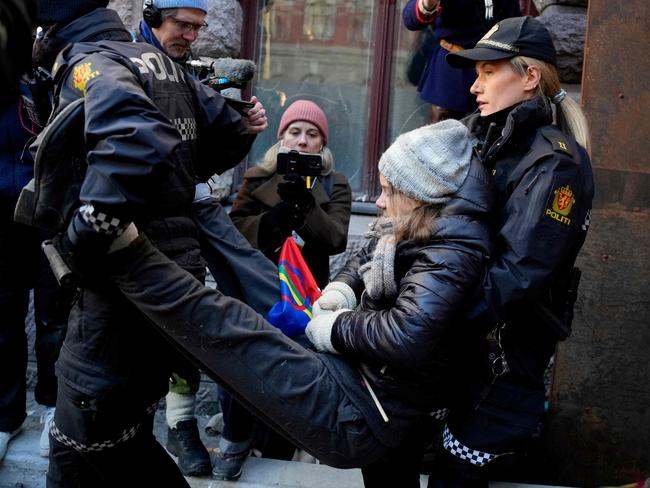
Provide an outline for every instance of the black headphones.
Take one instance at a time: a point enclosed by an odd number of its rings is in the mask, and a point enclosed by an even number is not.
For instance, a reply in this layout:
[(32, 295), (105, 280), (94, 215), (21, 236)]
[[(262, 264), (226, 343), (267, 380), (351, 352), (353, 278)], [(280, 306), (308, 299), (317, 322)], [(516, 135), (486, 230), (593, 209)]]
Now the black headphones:
[(162, 24), (162, 17), (161, 10), (155, 6), (153, 0), (145, 0), (143, 6), (143, 18), (145, 22), (149, 27), (154, 28), (159, 28)]

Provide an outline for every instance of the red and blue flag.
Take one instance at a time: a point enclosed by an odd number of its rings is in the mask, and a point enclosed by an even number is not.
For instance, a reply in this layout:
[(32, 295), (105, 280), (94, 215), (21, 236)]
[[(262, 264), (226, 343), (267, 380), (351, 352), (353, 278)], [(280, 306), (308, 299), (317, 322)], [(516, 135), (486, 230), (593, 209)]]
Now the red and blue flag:
[(280, 281), (280, 291), (281, 299), (275, 303), (269, 312), (267, 319), (273, 325), (281, 329), (284, 334), (291, 337), (304, 333), (307, 323), (311, 320), (313, 303), (320, 297), (321, 292), (316, 283), (311, 272), (306, 264), (298, 246), (292, 237), (288, 237), (282, 247), (278, 267), (278, 273)]

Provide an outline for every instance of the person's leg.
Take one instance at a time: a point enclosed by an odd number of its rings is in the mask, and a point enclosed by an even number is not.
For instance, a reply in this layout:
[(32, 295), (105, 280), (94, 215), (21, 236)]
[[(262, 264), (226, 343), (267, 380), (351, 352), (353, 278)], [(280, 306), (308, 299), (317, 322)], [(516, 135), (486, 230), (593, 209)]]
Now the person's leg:
[(295, 454), (296, 448), (294, 444), (279, 434), (258, 421), (255, 430), (259, 432), (261, 438), (259, 443), (256, 447), (261, 451), (262, 457), (281, 460), (291, 460)]
[(362, 474), (364, 482), (364, 488), (380, 488), (388, 486), (397, 486), (405, 488), (420, 488), (420, 475), (422, 471), (422, 463), (425, 445), (429, 439), (430, 431), (428, 418), (424, 418), (409, 434), (404, 440), (400, 446), (392, 450), (380, 459), (362, 468)]
[(429, 476), (428, 488), (487, 488), (488, 484), (487, 471), (485, 467), (477, 466), (448, 452), (448, 451), (441, 447), (437, 453), (432, 472)]
[(219, 394), (219, 399), (223, 417), (223, 428), (219, 446), (219, 452), (214, 460), (212, 473), (214, 478), (225, 480), (235, 480), (240, 477), (243, 465), (250, 452), (252, 437), (253, 416), (224, 389), (220, 387)]
[(211, 470), (210, 456), (201, 440), (195, 415), (196, 397), (200, 382), (200, 371), (193, 366), (187, 363), (180, 373), (173, 373), (171, 378), (169, 391), (166, 397), (166, 419), (168, 427), (168, 434), (166, 447), (169, 452), (178, 458), (178, 465), (182, 473), (187, 476), (204, 476), (209, 474)]
[[(73, 441), (71, 436), (62, 433), (54, 426), (51, 441), (51, 453), (47, 476), (47, 488), (85, 488), (89, 486), (104, 488), (119, 486), (160, 486), (176, 488), (187, 488), (189, 485), (170, 456), (165, 451), (152, 434), (153, 413), (149, 413), (140, 423), (134, 425), (122, 439), (113, 439), (89, 445), (82, 442)], [(57, 411), (78, 419), (83, 417), (83, 413), (76, 409), (74, 405), (59, 401)], [(81, 438), (86, 438), (88, 433), (78, 432), (70, 435)], [(155, 466), (155, 469), (143, 469), (143, 466)]]
[(27, 365), (27, 338), (25, 330), (25, 322), (29, 298), (29, 292), (34, 275), (34, 260), (38, 249), (31, 229), (13, 222), (11, 207), (8, 202), (0, 199), (0, 310), (2, 314), (0, 321), (0, 392), (0, 460), (5, 456), (8, 444), (21, 426), (26, 416), (26, 382), (25, 378)]
[(76, 291), (72, 289), (66, 289), (59, 286), (43, 253), (39, 251), (38, 259), (39, 265), (38, 278), (34, 291), (34, 310), (36, 330), (35, 345), (35, 351), (37, 366), (37, 382), (35, 388), (35, 398), (38, 403), (47, 407), (54, 407), (56, 403), (57, 389), (57, 381), (55, 373), (55, 364), (65, 337), (69, 314)]
[(223, 208), (214, 197), (193, 202), (193, 211), (200, 230), (201, 251), (216, 282), (219, 290), (226, 295), (242, 300), (260, 314), (265, 315), (280, 298), (279, 280), (277, 266), (260, 251), (252, 247), (248, 241), (236, 228)]
[[(305, 349), (263, 320), (255, 311), (238, 301), (224, 296), (217, 291), (206, 288), (155, 249), (141, 236), (127, 248), (109, 256), (111, 279), (134, 305), (157, 325), (158, 329), (187, 354), (195, 359), (208, 374), (254, 414), (297, 445), (325, 463), (339, 467), (354, 467), (370, 463), (386, 451), (368, 425), (384, 425), (376, 409), (365, 408), (363, 416), (327, 367), (323, 355)], [(361, 385), (360, 377), (352, 379), (367, 405), (374, 405), (370, 396)], [(346, 374), (359, 376), (350, 366)]]
[(39, 454), (44, 457), (49, 456), (49, 428), (53, 418), (57, 393), (57, 381), (55, 371), (55, 364), (65, 337), (69, 313), (76, 290), (59, 287), (44, 255), (40, 250), (35, 258), (39, 264), (38, 277), (34, 292), (35, 344), (35, 352), (37, 367), (37, 380), (34, 391), (36, 402), (46, 407), (41, 416), (43, 427), (39, 444)]

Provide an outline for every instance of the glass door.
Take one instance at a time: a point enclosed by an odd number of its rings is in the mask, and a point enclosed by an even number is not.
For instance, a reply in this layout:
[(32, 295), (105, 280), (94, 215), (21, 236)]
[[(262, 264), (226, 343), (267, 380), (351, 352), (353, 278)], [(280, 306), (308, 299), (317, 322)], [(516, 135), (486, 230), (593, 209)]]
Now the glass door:
[(372, 33), (377, 1), (373, 0), (276, 0), (265, 2), (257, 14), (256, 61), (258, 69), (253, 92), (266, 107), (269, 119), (269, 129), (259, 136), (249, 158), (249, 165), (257, 164), (265, 152), (277, 139), (277, 129), (282, 112), (295, 100), (308, 99), (317, 103), (325, 112), (328, 118), (330, 135), (328, 144), (334, 155), (336, 170), (346, 175), (355, 193), (364, 193), (366, 146), (369, 122), (368, 104), (371, 70)]

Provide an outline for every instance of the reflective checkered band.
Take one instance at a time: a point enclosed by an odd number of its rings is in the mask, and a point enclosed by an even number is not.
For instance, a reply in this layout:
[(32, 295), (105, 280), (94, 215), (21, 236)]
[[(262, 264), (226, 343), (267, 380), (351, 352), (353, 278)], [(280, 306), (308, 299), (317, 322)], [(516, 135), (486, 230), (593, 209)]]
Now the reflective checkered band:
[[(97, 442), (89, 445), (84, 444), (71, 438), (59, 430), (54, 421), (50, 425), (49, 433), (56, 441), (73, 449), (79, 452), (97, 452), (113, 448), (122, 443), (134, 437), (142, 425), (142, 422), (130, 427), (124, 429), (115, 439)], [(157, 403), (148, 407), (146, 411), (146, 415), (152, 414), (157, 409)]]
[(95, 210), (92, 204), (86, 204), (81, 206), (79, 210), (82, 217), (97, 233), (118, 236), (122, 234), (127, 225), (116, 218), (110, 217), (105, 213)]
[(441, 421), (445, 419), (448, 415), (450, 411), (446, 408), (440, 408), (440, 409), (430, 412), (429, 415), (435, 419)]
[(197, 135), (196, 120), (193, 118), (176, 118), (171, 121), (180, 134), (183, 141), (192, 140), (197, 139)]
[(519, 52), (519, 48), (510, 44), (500, 42), (488, 39), (484, 39), (486, 40), (481, 40), (477, 43), (475, 47), (492, 47), (510, 52), (517, 53)]
[(453, 436), (446, 424), (443, 433), (443, 445), (446, 450), (453, 455), (474, 465), (481, 467), (497, 458), (510, 453), (494, 454), (484, 452), (472, 449), (464, 445)]
[(591, 209), (589, 209), (586, 214), (584, 222), (581, 227), (583, 231), (587, 231), (590, 225), (590, 219)]

